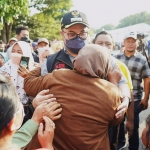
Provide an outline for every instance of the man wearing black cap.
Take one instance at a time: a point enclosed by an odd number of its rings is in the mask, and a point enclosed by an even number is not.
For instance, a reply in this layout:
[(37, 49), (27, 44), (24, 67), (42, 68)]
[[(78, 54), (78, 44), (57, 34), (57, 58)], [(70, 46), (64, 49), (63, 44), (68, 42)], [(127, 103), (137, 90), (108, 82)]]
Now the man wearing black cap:
[[(74, 11), (72, 11), (64, 15), (64, 16), (61, 23), (61, 30), (60, 34), (61, 34), (65, 45), (64, 49), (53, 55), (49, 56), (49, 58), (45, 62), (42, 67), (41, 75), (44, 75), (48, 73), (53, 71), (51, 70), (63, 68), (73, 69), (73, 66), (72, 61), (78, 54), (79, 50), (85, 46), (88, 42), (87, 40), (89, 29), (89, 27), (88, 22), (86, 17), (83, 13), (76, 10)], [(50, 65), (51, 64), (53, 65)]]
[[(43, 76), (46, 74), (51, 73), (54, 69), (58, 69), (65, 68), (72, 70), (73, 69), (73, 65), (72, 63), (73, 59), (77, 56), (79, 51), (88, 43), (88, 37), (89, 27), (88, 22), (86, 17), (83, 13), (76, 10), (68, 13), (64, 15), (64, 16), (61, 23), (61, 30), (60, 35), (61, 33), (62, 37), (65, 47), (60, 51), (54, 54), (49, 56), (41, 68), (41, 75)], [(123, 97), (121, 105), (117, 108), (117, 112), (115, 116), (118, 118), (122, 116), (126, 111), (128, 107), (129, 101), (130, 93), (126, 80), (122, 78), (121, 79), (118, 84), (118, 81), (116, 81), (116, 76), (111, 75), (111, 79), (115, 80), (122, 92), (124, 96)], [(38, 78), (41, 78), (40, 74), (36, 74), (36, 76), (37, 77), (32, 77), (35, 75), (35, 71), (34, 70), (29, 73), (27, 78), (25, 79), (24, 86), (26, 93), (30, 95), (29, 91), (32, 89), (36, 90), (36, 88), (35, 83), (38, 82)], [(116, 65), (113, 61), (113, 67)], [(117, 71), (120, 73), (120, 70)], [(40, 69), (39, 67), (39, 71), (40, 73)]]
[[(44, 62), (42, 67), (41, 68), (41, 74), (42, 76), (46, 74), (50, 73), (55, 69), (67, 68), (72, 70), (73, 69), (73, 65), (72, 63), (73, 59), (77, 56), (79, 51), (88, 43), (88, 38), (89, 27), (87, 19), (84, 13), (74, 10), (64, 15), (64, 16), (61, 23), (61, 30), (60, 35), (61, 33), (64, 43), (65, 47), (61, 50), (58, 52), (54, 54), (49, 56), (45, 62)], [(126, 111), (128, 107), (128, 103), (129, 101), (128, 97), (130, 97), (130, 91), (127, 84), (126, 79), (123, 77), (122, 77), (118, 84), (124, 96), (123, 100), (124, 102), (118, 108), (118, 112), (116, 113), (116, 117), (119, 117), (123, 115)], [(35, 80), (39, 78), (34, 79), (30, 78), (24, 80), (26, 80), (26, 81), (24, 85), (25, 89), (26, 89), (27, 86), (29, 90), (31, 87), (30, 84), (31, 83), (38, 82)], [(113, 75), (112, 74), (111, 79), (116, 81), (116, 76), (115, 79)], [(111, 62), (114, 63), (113, 66), (114, 67), (115, 66), (115, 62)], [(32, 88), (36, 88), (37, 87), (32, 87)], [(28, 95), (28, 91), (26, 91), (27, 93)], [(121, 72), (119, 71), (118, 71), (119, 73)]]

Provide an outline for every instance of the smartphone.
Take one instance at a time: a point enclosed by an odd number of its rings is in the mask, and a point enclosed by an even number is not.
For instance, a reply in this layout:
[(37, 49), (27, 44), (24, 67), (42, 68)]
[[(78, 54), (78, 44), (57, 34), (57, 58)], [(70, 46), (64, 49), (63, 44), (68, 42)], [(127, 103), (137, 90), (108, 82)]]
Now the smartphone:
[(141, 104), (137, 107), (138, 114), (139, 113), (144, 110), (144, 106), (145, 105)]
[(24, 56), (21, 57), (20, 65), (26, 67), (24, 68), (28, 68), (29, 60), (31, 58)]

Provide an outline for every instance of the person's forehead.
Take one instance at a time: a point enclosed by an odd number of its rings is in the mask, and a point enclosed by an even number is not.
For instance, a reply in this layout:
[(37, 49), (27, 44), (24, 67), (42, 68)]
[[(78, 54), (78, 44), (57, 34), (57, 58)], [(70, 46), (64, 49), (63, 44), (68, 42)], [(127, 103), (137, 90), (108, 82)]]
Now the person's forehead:
[(130, 37), (128, 38), (126, 38), (125, 41), (130, 41), (128, 40), (136, 41), (134, 38)]
[(43, 41), (42, 40), (39, 44), (38, 42), (38, 45), (43, 45), (43, 44), (47, 45), (47, 43)]
[(111, 36), (107, 34), (102, 34), (98, 35), (98, 36), (96, 40), (97, 41), (102, 41), (109, 42), (113, 42), (113, 40)]
[(15, 50), (21, 50), (21, 46), (20, 48), (19, 44), (15, 44), (12, 49)]
[(29, 34), (29, 31), (27, 30), (21, 30), (21, 33), (19, 34)]
[(15, 40), (11, 40), (8, 42), (17, 42)]

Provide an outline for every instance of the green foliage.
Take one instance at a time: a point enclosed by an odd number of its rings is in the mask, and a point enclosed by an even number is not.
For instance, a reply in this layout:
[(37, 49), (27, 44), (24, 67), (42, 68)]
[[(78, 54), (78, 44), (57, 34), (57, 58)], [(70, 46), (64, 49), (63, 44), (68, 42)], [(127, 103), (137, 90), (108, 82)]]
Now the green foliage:
[(56, 38), (60, 39), (60, 25), (61, 19), (64, 15), (67, 11), (68, 12), (72, 4), (71, 0), (64, 0), (66, 1), (60, 0), (29, 0), (29, 7), (33, 7), (41, 11), (41, 13), (36, 14), (32, 16), (24, 17), (21, 16), (17, 19), (15, 21), (12, 28), (13, 32), (12, 34), (14, 37), (15, 33), (15, 28), (20, 25), (24, 25), (29, 27), (30, 31), (30, 38), (33, 39), (39, 37), (45, 37), (51, 40), (55, 39)]
[(94, 36), (95, 32), (96, 34), (97, 29), (93, 28), (89, 28), (89, 34), (91, 37)]
[(21, 15), (24, 16), (28, 15), (28, 0), (0, 0), (0, 14), (2, 23), (5, 22), (9, 24), (10, 23), (12, 23), (14, 19)]
[(46, 16), (42, 13), (38, 14), (37, 14), (28, 19), (28, 20), (27, 24), (30, 29), (30, 37), (33, 39), (37, 37), (45, 37), (51, 40), (54, 40), (56, 38), (60, 39), (60, 20), (55, 20), (50, 16), (48, 15)]
[(3, 28), (3, 24), (1, 22), (0, 24), (0, 30), (4, 29)]
[(106, 31), (112, 30), (116, 27), (112, 24), (107, 24), (105, 25), (104, 25), (99, 29), (94, 32), (97, 33), (103, 30), (108, 30)]
[(120, 24), (115, 28), (120, 28), (130, 26), (136, 24), (142, 23), (146, 23), (150, 25), (150, 14), (147, 12), (143, 12), (139, 13), (132, 15), (126, 17), (121, 20), (120, 19)]
[(126, 18), (121, 19), (119, 25), (115, 27), (115, 26), (111, 24), (107, 24), (103, 26), (99, 29), (95, 30), (92, 31), (95, 33), (97, 33), (103, 30), (107, 30), (107, 31), (119, 28), (121, 28), (129, 26), (136, 24), (142, 23), (146, 23), (150, 25), (150, 14), (147, 12), (143, 12), (139, 13), (125, 17)]
[(55, 19), (61, 19), (64, 14), (70, 9), (72, 5), (72, 1), (70, 0), (64, 0), (66, 1), (62, 0), (29, 0), (29, 4), (30, 6), (28, 7), (33, 7), (42, 12), (46, 15), (50, 15)]
[(60, 20), (55, 20), (50, 16), (52, 15), (46, 15), (46, 16), (42, 13), (38, 13), (40, 14), (36, 14), (32, 16), (26, 18), (26, 21), (22, 21), (22, 20), (20, 17), (13, 25), (12, 31), (13, 30), (12, 36), (16, 35), (15, 34), (15, 30), (17, 26), (21, 25), (28, 26), (30, 30), (30, 38), (33, 39), (39, 37), (44, 37), (49, 39), (52, 40), (56, 38), (61, 39), (60, 35), (59, 31), (60, 33)]

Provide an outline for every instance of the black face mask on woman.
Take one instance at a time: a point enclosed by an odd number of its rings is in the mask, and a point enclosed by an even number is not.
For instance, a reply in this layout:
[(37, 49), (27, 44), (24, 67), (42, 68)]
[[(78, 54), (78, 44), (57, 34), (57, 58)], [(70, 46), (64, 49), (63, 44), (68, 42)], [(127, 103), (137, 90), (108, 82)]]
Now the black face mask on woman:
[(82, 39), (78, 37), (77, 38), (70, 40), (66, 40), (66, 45), (65, 45), (69, 50), (75, 54), (79, 54), (78, 53), (80, 50), (81, 49), (87, 44), (87, 41)]

